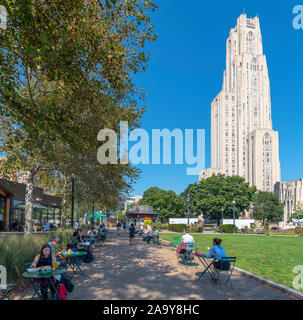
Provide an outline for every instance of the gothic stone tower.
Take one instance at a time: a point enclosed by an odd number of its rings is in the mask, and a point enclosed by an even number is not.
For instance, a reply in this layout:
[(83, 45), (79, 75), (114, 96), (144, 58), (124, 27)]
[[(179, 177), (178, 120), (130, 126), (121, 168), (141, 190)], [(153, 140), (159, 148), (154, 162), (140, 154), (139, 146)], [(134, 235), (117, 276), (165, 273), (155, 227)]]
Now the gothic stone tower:
[(227, 175), (238, 175), (244, 177), (251, 185), (255, 185), (259, 190), (268, 191), (274, 191), (274, 184), (280, 180), (280, 172), (278, 132), (272, 130), (271, 107), (270, 86), (266, 58), (263, 52), (262, 39), (259, 18), (248, 19), (244, 13), (238, 18), (236, 27), (231, 30), (226, 43), (226, 70), (224, 71), (222, 91), (217, 95), (211, 104), (211, 169), (206, 169), (207, 174), (200, 173), (200, 177), (206, 178), (213, 173), (221, 172)]

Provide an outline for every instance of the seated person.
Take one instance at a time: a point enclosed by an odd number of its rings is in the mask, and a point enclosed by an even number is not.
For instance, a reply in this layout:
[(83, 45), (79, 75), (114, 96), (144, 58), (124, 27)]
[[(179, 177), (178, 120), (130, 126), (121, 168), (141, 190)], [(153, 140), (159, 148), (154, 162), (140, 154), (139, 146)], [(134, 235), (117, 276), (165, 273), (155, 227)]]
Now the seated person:
[(82, 243), (85, 242), (83, 238), (82, 231), (82, 229), (78, 229), (76, 230), (78, 235), (77, 236), (77, 240)]
[(72, 249), (83, 250), (83, 247), (79, 246), (79, 242), (78, 239), (79, 235), (77, 231), (74, 231), (73, 235), (70, 239), (67, 246), (68, 246), (69, 249)]
[[(180, 248), (177, 249), (177, 252), (182, 253), (180, 254), (186, 253), (186, 245), (189, 244), (193, 245), (195, 243), (194, 238), (189, 234), (190, 232), (188, 228), (186, 231), (186, 234), (182, 236), (181, 245), (180, 243)], [(190, 251), (192, 250), (187, 250)]]
[(190, 234), (190, 232), (188, 228), (186, 231), (186, 234), (182, 236), (181, 244), (182, 243), (189, 244), (193, 244), (195, 243), (194, 239)]
[(151, 233), (151, 232), (147, 226), (146, 226), (143, 232), (143, 240), (147, 242), (148, 243), (150, 243), (150, 241), (153, 237)]
[[(51, 249), (49, 245), (47, 244), (42, 246), (40, 253), (35, 257), (31, 265), (31, 268), (34, 268), (46, 266), (52, 266), (52, 262), (56, 262), (58, 268), (59, 264), (56, 260), (55, 255), (51, 253)], [(40, 278), (42, 279), (38, 279), (35, 281), (40, 281), (40, 285), (41, 293), (43, 300), (48, 300), (48, 287), (49, 287), (53, 295), (55, 291), (52, 285), (50, 285), (49, 280), (46, 278)], [(55, 286), (59, 284), (59, 282), (54, 278), (56, 277), (52, 277), (52, 281)]]
[[(224, 247), (221, 246), (222, 240), (217, 238), (214, 238), (213, 241), (213, 246), (207, 255), (207, 257), (211, 257), (213, 256), (217, 259), (212, 266), (215, 280), (217, 280), (218, 276), (218, 269), (220, 269), (221, 265), (221, 261), (219, 260), (223, 257), (226, 257), (226, 253), (225, 252)], [(230, 266), (230, 263), (225, 261), (224, 261), (222, 265), (222, 270), (229, 270)]]
[(44, 217), (42, 220), (43, 223), (41, 231), (50, 231), (50, 226), (48, 222)]
[[(64, 252), (66, 250), (62, 250), (56, 253), (55, 249), (55, 246), (59, 245), (58, 244), (60, 239), (57, 237), (53, 237), (49, 243), (48, 241), (48, 244), (51, 249), (51, 253), (56, 257)], [(66, 268), (66, 264), (65, 260), (59, 259), (56, 260), (59, 262), (60, 266)]]
[(152, 235), (154, 240), (159, 241), (159, 231), (154, 227), (152, 231)]
[(91, 244), (93, 249), (96, 244), (96, 240), (94, 236), (94, 229), (92, 226), (88, 231), (87, 236), (88, 234), (89, 239), (88, 237), (88, 240)]
[(68, 248), (72, 249), (76, 249), (80, 251), (85, 251), (87, 252), (87, 256), (83, 256), (82, 260), (85, 262), (86, 262), (89, 256), (89, 261), (91, 261), (94, 259), (90, 245), (86, 246), (81, 246), (80, 247), (78, 238), (82, 238), (82, 232), (80, 228), (78, 231), (74, 231), (73, 236), (69, 241), (68, 244)]

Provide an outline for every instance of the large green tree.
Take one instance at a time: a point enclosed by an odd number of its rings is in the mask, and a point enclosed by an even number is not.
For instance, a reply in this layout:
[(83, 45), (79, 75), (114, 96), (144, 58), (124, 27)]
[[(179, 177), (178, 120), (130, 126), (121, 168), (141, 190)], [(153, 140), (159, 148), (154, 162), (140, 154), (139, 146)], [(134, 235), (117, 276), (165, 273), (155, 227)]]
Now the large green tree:
[(221, 217), (223, 208), (224, 214), (224, 218), (233, 218), (233, 199), (235, 202), (235, 214), (237, 219), (245, 211), (249, 209), (254, 196), (256, 192), (256, 187), (249, 187), (249, 184), (245, 182), (244, 178), (237, 176), (227, 176), (220, 174), (219, 175), (215, 175), (205, 180), (201, 180), (200, 182), (193, 185), (190, 190), (192, 209), (199, 214), (203, 214), (204, 218), (208, 218), (214, 220), (219, 220)]
[(142, 198), (139, 203), (139, 204), (152, 206), (155, 211), (159, 210), (160, 214), (159, 219), (167, 221), (171, 217), (183, 217), (186, 207), (186, 202), (179, 197), (174, 191), (168, 190), (170, 191), (163, 190), (157, 187), (151, 187), (145, 191)]
[[(28, 170), (27, 163), (35, 166), (31, 173), (36, 174), (36, 165), (40, 168), (50, 166), (63, 179), (66, 199), (68, 184), (71, 178), (77, 176), (80, 184), (86, 190), (89, 201), (97, 201), (109, 207), (119, 200), (137, 175), (137, 170), (127, 165), (101, 165), (96, 161), (97, 147), (96, 139), (99, 129), (110, 128), (118, 132), (120, 120), (129, 121), (129, 128), (138, 127), (144, 108), (137, 105), (138, 97), (142, 97), (144, 92), (138, 89), (133, 80), (133, 75), (146, 69), (149, 54), (146, 48), (146, 43), (155, 39), (149, 13), (156, 8), (152, 1), (88, 0), (45, 1), (41, 0), (14, 0), (10, 1), (0, 0), (0, 4), (5, 6), (9, 14), (7, 30), (0, 33), (0, 117), (9, 119), (15, 131), (6, 145), (11, 144), (10, 154), (15, 156), (7, 156), (6, 165), (12, 169), (24, 164), (22, 170)], [(26, 200), (31, 202), (33, 185), (31, 183)], [(26, 204), (26, 215), (28, 221), (31, 213), (31, 206)], [(16, 158), (19, 153), (29, 161), (24, 162)], [(21, 134), (17, 132), (20, 128)]]
[(263, 226), (265, 222), (271, 223), (269, 222), (276, 222), (276, 223), (283, 220), (284, 208), (283, 204), (282, 203), (281, 204), (277, 195), (271, 192), (265, 192), (259, 191), (256, 197), (253, 207), (253, 217), (257, 220), (261, 220)]

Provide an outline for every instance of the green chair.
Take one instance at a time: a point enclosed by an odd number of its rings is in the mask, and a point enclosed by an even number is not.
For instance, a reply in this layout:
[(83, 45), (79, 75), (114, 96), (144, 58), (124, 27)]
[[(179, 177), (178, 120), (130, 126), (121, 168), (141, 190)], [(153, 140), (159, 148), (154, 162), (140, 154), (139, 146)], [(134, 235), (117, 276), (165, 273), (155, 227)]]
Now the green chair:
[[(193, 260), (194, 262), (194, 252), (196, 249), (193, 243), (188, 243), (185, 248), (181, 248), (184, 249), (184, 252), (178, 254), (179, 256), (182, 260), (183, 264), (187, 266), (188, 267)], [(178, 247), (180, 247), (179, 245)]]
[(172, 251), (180, 244), (182, 240), (178, 237), (174, 237), (172, 242), (169, 243), (169, 245)]
[[(236, 261), (236, 257), (223, 257), (219, 260), (220, 264), (220, 269), (218, 269), (219, 272), (217, 280), (221, 287), (221, 281), (220, 279), (222, 271), (224, 273), (225, 271), (227, 275), (227, 279), (225, 283), (226, 284), (229, 282), (231, 286), (231, 288), (233, 288), (231, 280), (231, 276), (234, 270), (234, 268)], [(225, 263), (229, 263), (229, 269), (223, 269), (223, 264)]]
[(8, 300), (12, 300), (9, 298), (9, 294), (12, 289), (17, 285), (15, 284), (9, 284), (5, 287), (7, 288), (0, 288), (0, 291), (1, 295), (0, 300), (4, 300), (6, 298)]
[(160, 240), (159, 237), (153, 237), (152, 240), (155, 247), (157, 247), (161, 246)]
[[(40, 300), (42, 300), (42, 296), (39, 291), (40, 289), (40, 284), (41, 283), (37, 282), (32, 281), (32, 285), (34, 290), (33, 296), (32, 296), (31, 300), (34, 300), (35, 296), (37, 295)], [(24, 264), (26, 268), (26, 269), (30, 268), (30, 267), (32, 263), (33, 262), (25, 262)]]

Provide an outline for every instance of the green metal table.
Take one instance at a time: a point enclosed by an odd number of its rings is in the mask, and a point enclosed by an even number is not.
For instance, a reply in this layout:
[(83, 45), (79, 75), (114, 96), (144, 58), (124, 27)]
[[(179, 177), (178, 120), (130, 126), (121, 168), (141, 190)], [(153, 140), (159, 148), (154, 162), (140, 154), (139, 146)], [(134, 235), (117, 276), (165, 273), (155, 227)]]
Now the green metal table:
[(82, 275), (86, 275), (85, 274), (81, 268), (80, 266), (81, 264), (81, 258), (88, 253), (85, 251), (75, 251), (77, 252), (73, 252), (70, 254), (66, 253), (68, 252), (62, 253), (62, 257), (63, 256), (66, 258), (67, 268), (71, 268), (74, 274), (79, 270)]
[(51, 285), (54, 288), (55, 292), (53, 298), (53, 300), (60, 300), (60, 298), (58, 294), (58, 288), (59, 290), (61, 280), (56, 280), (59, 281), (59, 285), (57, 286), (54, 284), (52, 279), (53, 277), (67, 273), (67, 269), (63, 268), (58, 268), (55, 270), (53, 270), (45, 272), (41, 271), (41, 270), (33, 272), (29, 272), (27, 271), (22, 274), (23, 277), (29, 280), (34, 290), (33, 296), (31, 298), (32, 301), (36, 295), (37, 295), (40, 300), (42, 300), (42, 295), (39, 293), (40, 283), (39, 281), (34, 281), (40, 279), (47, 278), (49, 282), (49, 284), (48, 289)]
[(214, 263), (216, 260), (216, 258), (214, 257), (207, 257), (207, 253), (202, 253), (196, 252), (195, 255), (199, 260), (204, 267), (205, 267), (205, 269), (199, 276), (197, 280), (199, 280), (203, 277), (206, 272), (211, 276), (211, 279), (214, 279), (214, 273), (211, 268), (211, 267)]

